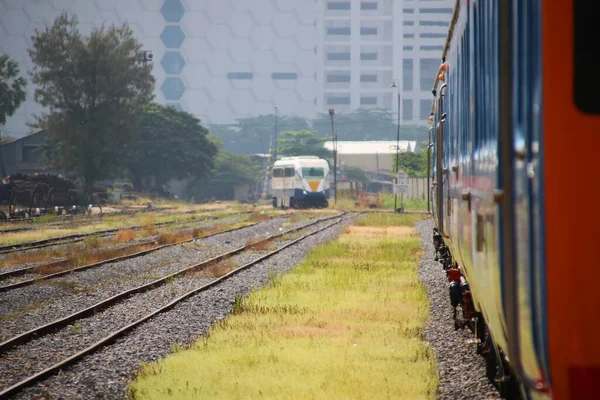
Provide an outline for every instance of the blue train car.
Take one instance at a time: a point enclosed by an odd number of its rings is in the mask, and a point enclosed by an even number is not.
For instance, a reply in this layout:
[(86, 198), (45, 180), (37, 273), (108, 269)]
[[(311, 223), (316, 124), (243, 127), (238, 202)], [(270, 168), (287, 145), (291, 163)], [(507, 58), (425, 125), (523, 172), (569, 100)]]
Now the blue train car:
[[(600, 143), (600, 88), (594, 76), (594, 50), (599, 30), (593, 16), (600, 15), (598, 2), (579, 0), (518, 0), (508, 1), (458, 0), (456, 6), (438, 77), (434, 85), (432, 172), (433, 212), (437, 226), (434, 242), (451, 282), (452, 305), (456, 307), (457, 322), (465, 321), (476, 333), (481, 342), (477, 349), (486, 357), (489, 376), (507, 398), (593, 399), (600, 376), (600, 346), (593, 335), (600, 325), (593, 307), (600, 306), (600, 293), (595, 287), (596, 261), (584, 254), (582, 240), (594, 236), (600, 220), (597, 212), (582, 214), (580, 210), (587, 200), (600, 197), (600, 186), (595, 181), (595, 151)], [(575, 136), (583, 146), (565, 146)]]

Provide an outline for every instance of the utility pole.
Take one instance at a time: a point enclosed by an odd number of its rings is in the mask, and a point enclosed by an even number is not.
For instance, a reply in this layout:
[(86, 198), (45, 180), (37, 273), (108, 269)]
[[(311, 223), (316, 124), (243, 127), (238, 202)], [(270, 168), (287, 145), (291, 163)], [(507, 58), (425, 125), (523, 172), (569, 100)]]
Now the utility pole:
[(334, 109), (329, 109), (329, 113), (331, 121), (332, 141), (333, 148), (334, 166), (333, 170), (334, 178), (334, 203), (337, 204), (337, 135), (335, 134), (334, 123), (334, 117), (335, 113)]
[[(397, 90), (397, 135), (396, 152), (396, 156), (395, 171), (397, 175), (399, 168), (399, 150), (400, 128), (400, 123), (401, 101), (399, 84), (397, 85), (395, 80), (390, 88), (396, 88)], [(394, 212), (397, 212), (397, 190), (395, 190), (394, 197)], [(395, 182), (397, 185), (397, 177), (395, 177)]]
[(277, 157), (278, 143), (277, 144), (278, 136), (278, 105), (275, 105), (275, 123), (274, 142), (274, 161), (277, 161)]

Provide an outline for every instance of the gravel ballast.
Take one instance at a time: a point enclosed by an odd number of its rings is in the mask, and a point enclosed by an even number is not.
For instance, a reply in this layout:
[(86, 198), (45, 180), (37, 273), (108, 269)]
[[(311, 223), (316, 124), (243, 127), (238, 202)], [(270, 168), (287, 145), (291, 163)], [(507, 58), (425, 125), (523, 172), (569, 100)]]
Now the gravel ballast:
[(451, 305), (449, 297), (449, 283), (445, 273), (440, 263), (434, 260), (434, 248), (432, 240), (433, 220), (429, 219), (418, 223), (417, 228), (421, 236), (423, 255), (420, 263), (419, 276), (426, 289), (430, 302), (430, 322), (426, 330), (426, 338), (435, 354), (438, 366), (440, 383), (438, 391), (439, 399), (458, 400), (500, 399), (498, 392), (485, 376), (485, 360), (476, 353), (476, 345), (468, 341), (475, 338), (468, 329), (455, 331)]
[[(225, 317), (231, 312), (236, 296), (246, 294), (269, 282), (274, 273), (285, 273), (298, 264), (311, 249), (325, 242), (336, 238), (344, 227), (351, 223), (352, 218), (309, 237), (252, 267), (237, 274), (218, 285), (181, 302), (168, 312), (158, 315), (112, 345), (84, 359), (74, 366), (19, 394), (17, 398), (27, 399), (40, 394), (45, 394), (55, 398), (76, 398), (80, 399), (99, 398), (124, 398), (127, 382), (142, 363), (156, 360), (171, 352), (174, 344), (188, 344), (207, 332), (212, 324)], [(162, 291), (187, 289), (183, 279), (180, 287), (174, 283), (169, 290), (166, 286)], [(90, 328), (82, 323), (70, 329), (76, 333)], [(335, 221), (331, 220), (318, 225), (322, 227)], [(235, 264), (249, 261), (240, 257)], [(94, 323), (95, 317), (89, 319), (90, 325)], [(99, 313), (98, 318), (109, 318)], [(257, 257), (265, 252), (256, 252)], [(0, 375), (6, 373), (0, 369)]]
[[(5, 319), (0, 328), (0, 341), (92, 305), (102, 300), (152, 281), (160, 277), (177, 271), (196, 263), (204, 261), (223, 253), (243, 246), (249, 241), (255, 241), (296, 227), (305, 226), (315, 220), (304, 221), (286, 227), (282, 226), (288, 219), (281, 218), (262, 222), (250, 227), (209, 237), (191, 242), (186, 246), (175, 246), (162, 249), (143, 256), (109, 264), (75, 273), (62, 278), (45, 281), (37, 284), (15, 289), (1, 294), (0, 314), (5, 316), (15, 312), (21, 313), (13, 318)], [(32, 309), (23, 309), (28, 305), (33, 305)]]

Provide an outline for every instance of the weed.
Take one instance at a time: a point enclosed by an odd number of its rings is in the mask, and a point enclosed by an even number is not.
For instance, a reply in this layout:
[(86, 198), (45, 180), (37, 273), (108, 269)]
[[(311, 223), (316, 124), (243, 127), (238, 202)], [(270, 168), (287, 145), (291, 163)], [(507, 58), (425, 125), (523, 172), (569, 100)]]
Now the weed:
[(84, 239), (84, 245), (86, 249), (95, 249), (101, 247), (102, 243), (102, 241), (99, 236), (95, 235), (91, 235), (93, 236), (89, 236)]
[(263, 239), (261, 240), (253, 241), (251, 240), (247, 242), (246, 247), (247, 250), (256, 251), (270, 251), (275, 249), (275, 248), (270, 239)]
[(132, 229), (122, 229), (117, 232), (117, 233), (113, 241), (115, 244), (120, 243), (128, 242), (133, 240), (136, 238), (136, 234), (134, 230)]
[(82, 329), (80, 324), (80, 320), (76, 320), (73, 325), (73, 329), (72, 329), (74, 334), (80, 334), (82, 333)]
[(219, 278), (236, 269), (237, 265), (233, 261), (232, 259), (227, 259), (219, 262), (215, 262), (205, 266), (198, 272), (192, 272), (191, 275), (192, 276), (200, 278)]
[(253, 213), (248, 217), (248, 221), (253, 222), (262, 222), (271, 219), (270, 215), (258, 213)]

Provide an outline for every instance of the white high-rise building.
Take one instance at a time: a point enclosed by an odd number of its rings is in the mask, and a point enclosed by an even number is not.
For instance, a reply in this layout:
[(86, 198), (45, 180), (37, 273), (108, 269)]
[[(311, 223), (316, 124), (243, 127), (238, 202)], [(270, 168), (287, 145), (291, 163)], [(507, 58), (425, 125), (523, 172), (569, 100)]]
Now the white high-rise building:
[[(152, 52), (156, 82), (155, 101), (189, 111), (208, 123), (232, 123), (236, 118), (273, 113), (276, 104), (280, 114), (311, 118), (334, 107), (338, 113), (362, 107), (397, 109), (397, 92), (389, 86), (397, 78), (401, 88), (402, 118), (405, 123), (426, 123), (431, 103), (430, 88), (441, 59), (442, 50), (455, 0), (0, 0), (0, 54), (7, 53), (19, 61), (24, 72), (31, 71), (33, 66), (27, 52), (34, 29), (53, 22), (63, 9), (78, 16), (81, 32), (88, 33), (93, 27), (128, 22), (145, 49)], [(33, 99), (34, 87), (30, 82), (26, 102), (2, 129), (4, 135), (19, 137), (30, 132), (25, 122), (32, 122), (32, 115), (42, 109)]]

